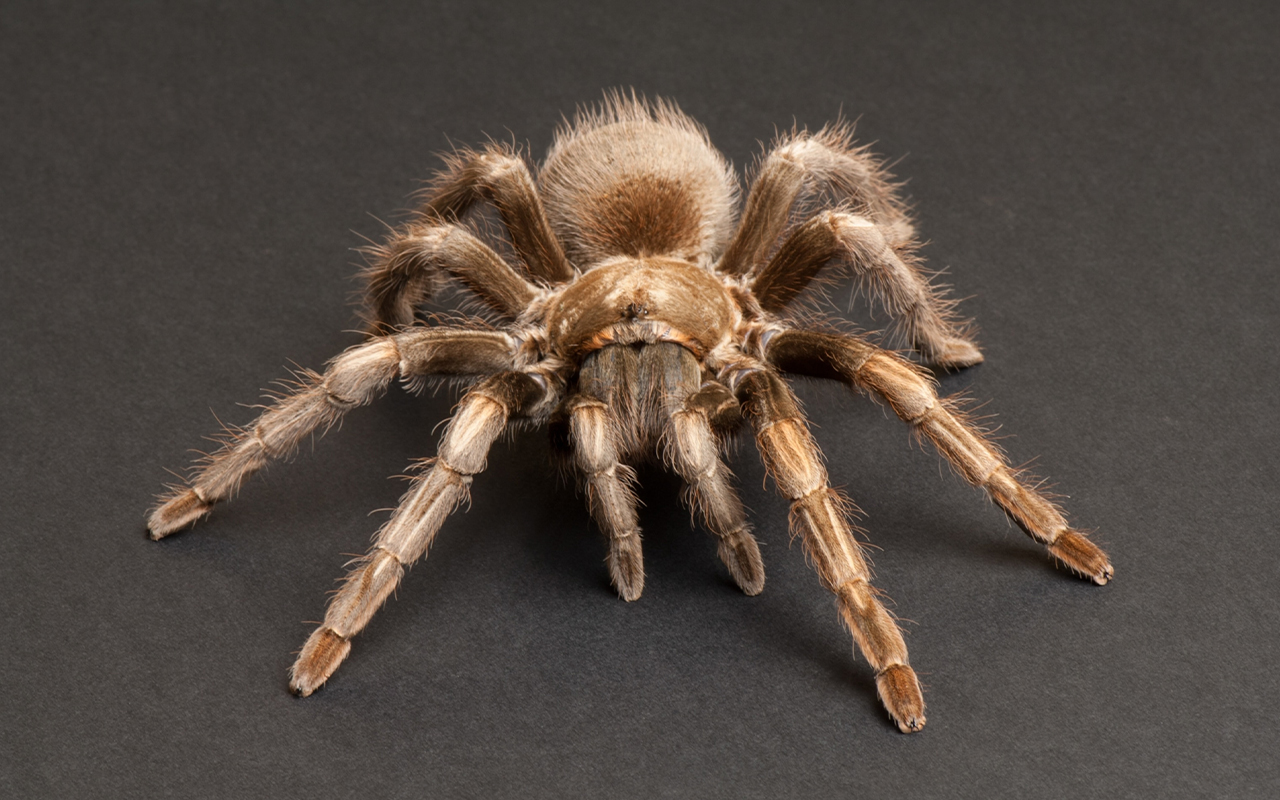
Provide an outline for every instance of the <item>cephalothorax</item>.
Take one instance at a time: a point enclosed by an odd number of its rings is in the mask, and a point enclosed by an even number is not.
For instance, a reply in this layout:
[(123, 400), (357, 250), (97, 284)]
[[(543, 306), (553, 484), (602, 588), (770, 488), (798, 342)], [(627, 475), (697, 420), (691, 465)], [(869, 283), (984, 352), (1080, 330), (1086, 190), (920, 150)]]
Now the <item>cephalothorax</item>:
[[(370, 338), (334, 359), (323, 374), (304, 372), (300, 384), (196, 467), (188, 486), (175, 486), (148, 518), (151, 537), (159, 539), (195, 522), (271, 459), (289, 455), (304, 438), (378, 396), (396, 378), (414, 385), (433, 378), (473, 379), (440, 441), (436, 459), (415, 481), (365, 557), (357, 561), (291, 669), (291, 688), (305, 697), (323, 684), (348, 654), (351, 641), (398, 584), (406, 567), (423, 556), (445, 518), (464, 500), (495, 439), (517, 419), (549, 424), (553, 442), (586, 487), (592, 516), (608, 537), (608, 566), (618, 594), (630, 601), (642, 595), (644, 576), (631, 463), (657, 454), (681, 476), (733, 579), (748, 596), (764, 589), (764, 565), (720, 451), (724, 437), (748, 421), (768, 472), (791, 503), (791, 523), (875, 675), (880, 698), (902, 732), (919, 730), (925, 722), (923, 697), (898, 627), (871, 585), (868, 564), (850, 526), (848, 502), (831, 488), (817, 447), (783, 373), (838, 379), (881, 398), (967, 480), (983, 489), (1024, 531), (1075, 572), (1103, 585), (1113, 574), (1105, 553), (1065, 522), (1059, 509), (1024, 480), (911, 362), (860, 337), (800, 322), (792, 306), (821, 270), (845, 270), (886, 310), (921, 360), (946, 369), (978, 364), (983, 357), (919, 266), (913, 225), (888, 176), (841, 125), (785, 134), (763, 158), (740, 213), (737, 176), (697, 124), (669, 104), (612, 95), (597, 109), (580, 113), (561, 130), (536, 180), (517, 151), (498, 145), (451, 154), (414, 220), (371, 251), (367, 293)], [(444, 279), (460, 282), (491, 312), (497, 324), (426, 325), (418, 310)], [(497, 206), (519, 263), (510, 264), (461, 222), (480, 199)]]

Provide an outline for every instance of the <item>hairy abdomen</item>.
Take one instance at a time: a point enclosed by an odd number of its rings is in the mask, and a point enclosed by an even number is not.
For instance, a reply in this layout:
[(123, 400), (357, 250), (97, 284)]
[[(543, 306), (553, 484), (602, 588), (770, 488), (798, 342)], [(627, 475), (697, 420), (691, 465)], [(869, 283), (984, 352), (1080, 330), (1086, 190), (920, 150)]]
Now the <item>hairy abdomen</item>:
[(538, 181), (551, 223), (574, 265), (581, 270), (612, 256), (670, 256), (693, 261), (710, 261), (724, 249), (732, 229), (737, 181), (732, 169), (707, 141), (703, 132), (675, 109), (649, 108), (634, 102), (620, 102), (595, 116), (581, 117), (557, 138)]

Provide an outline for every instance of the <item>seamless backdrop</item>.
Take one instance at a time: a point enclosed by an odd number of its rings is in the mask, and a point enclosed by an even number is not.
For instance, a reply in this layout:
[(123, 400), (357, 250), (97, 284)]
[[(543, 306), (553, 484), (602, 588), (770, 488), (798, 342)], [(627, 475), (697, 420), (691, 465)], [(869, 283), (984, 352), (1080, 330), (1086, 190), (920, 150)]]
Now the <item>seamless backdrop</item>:
[[(1266, 3), (487, 3), (341, 4), (13, 2), (0, 22), (0, 425), (0, 793), (10, 797), (196, 796), (699, 797), (1271, 797), (1280, 794), (1276, 536), (1280, 66), (1277, 6)], [(454, 396), (391, 392), (287, 464), (275, 466), (197, 528), (157, 544), (143, 537), (151, 497), (222, 422), (248, 423), (262, 387), (353, 345), (356, 248), (397, 220), (450, 144), (511, 137), (541, 155), (561, 115), (616, 85), (678, 100), (741, 170), (778, 129), (848, 116), (909, 183), (932, 266), (944, 269), (979, 326), (988, 363), (941, 381), (991, 403), (1011, 458), (1051, 477), (1073, 517), (1110, 550), (1118, 574), (1104, 589), (1072, 579), (879, 407), (833, 384), (798, 384), (833, 476), (862, 507), (880, 585), (894, 601), (927, 692), (929, 725), (919, 736), (896, 733), (798, 545), (746, 437), (731, 460), (764, 547), (769, 584), (757, 599), (738, 594), (677, 499), (678, 481), (653, 468), (642, 472), (648, 584), (640, 602), (624, 604), (608, 588), (601, 542), (576, 494), (550, 470), (543, 431), (525, 431), (496, 447), (467, 512), (455, 515), (326, 689), (304, 701), (287, 694), (286, 671), (349, 556), (362, 550), (404, 487), (394, 476), (431, 454)]]

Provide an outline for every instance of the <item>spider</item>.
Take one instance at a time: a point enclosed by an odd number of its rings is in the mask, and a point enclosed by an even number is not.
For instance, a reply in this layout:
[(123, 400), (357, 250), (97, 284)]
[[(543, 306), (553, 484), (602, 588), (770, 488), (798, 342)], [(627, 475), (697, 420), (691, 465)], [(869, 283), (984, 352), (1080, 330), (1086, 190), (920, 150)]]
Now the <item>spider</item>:
[[(926, 722), (922, 692), (896, 621), (883, 605), (850, 520), (853, 506), (830, 485), (821, 455), (784, 373), (835, 379), (881, 399), (973, 485), (982, 487), (1018, 526), (1070, 569), (1100, 585), (1114, 574), (1106, 554), (1066, 522), (1060, 509), (1026, 481), (913, 361), (799, 312), (801, 292), (824, 272), (855, 276), (869, 299), (883, 307), (921, 360), (943, 369), (964, 368), (984, 359), (967, 328), (921, 266), (912, 221), (887, 172), (842, 123), (783, 134), (762, 159), (740, 213), (736, 173), (698, 124), (669, 102), (614, 93), (562, 124), (536, 179), (517, 148), (494, 143), (448, 155), (413, 220), (370, 249), (366, 296), (370, 338), (331, 360), (323, 374), (307, 371), (248, 428), (232, 430), (221, 448), (196, 465), (188, 485), (173, 486), (148, 516), (149, 536), (158, 540), (196, 522), (270, 460), (290, 455), (304, 438), (379, 396), (397, 378), (414, 388), (436, 377), (471, 381), (427, 466), (419, 473), (366, 555), (356, 560), (290, 670), (290, 688), (303, 697), (321, 687), (350, 652), (351, 641), (395, 589), (407, 567), (423, 557), (444, 520), (464, 501), (496, 438), (518, 421), (549, 425), (552, 443), (585, 488), (591, 515), (608, 539), (607, 563), (613, 586), (625, 601), (641, 597), (644, 573), (633, 464), (658, 456), (687, 484), (687, 501), (718, 540), (718, 555), (745, 595), (760, 594), (766, 581), (760, 551), (721, 453), (727, 437), (748, 421), (768, 474), (791, 505), (790, 524), (874, 673), (879, 697), (901, 732), (918, 731)], [(449, 279), (459, 282), (499, 323), (429, 324), (419, 308)], [(500, 255), (461, 221), (482, 200), (496, 205), (518, 263)]]

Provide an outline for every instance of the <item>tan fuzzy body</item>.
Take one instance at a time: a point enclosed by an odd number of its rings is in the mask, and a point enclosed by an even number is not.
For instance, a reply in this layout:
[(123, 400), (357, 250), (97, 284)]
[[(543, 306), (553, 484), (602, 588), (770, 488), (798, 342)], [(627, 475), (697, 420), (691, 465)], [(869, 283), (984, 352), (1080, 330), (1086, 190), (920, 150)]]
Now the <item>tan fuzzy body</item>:
[[(634, 602), (645, 592), (645, 572), (635, 464), (658, 461), (682, 478), (686, 505), (717, 540), (717, 555), (745, 595), (759, 595), (765, 585), (764, 560), (723, 455), (727, 439), (748, 421), (767, 473), (790, 505), (790, 524), (874, 676), (881, 701), (898, 729), (909, 733), (925, 726), (924, 699), (897, 622), (883, 603), (854, 523), (856, 508), (831, 482), (818, 445), (784, 374), (839, 380), (881, 399), (968, 482), (981, 489), (1053, 558), (1100, 585), (1114, 574), (1106, 554), (1067, 522), (1061, 509), (1018, 472), (953, 400), (937, 397), (936, 383), (922, 367), (862, 337), (815, 329), (796, 308), (830, 274), (849, 276), (889, 317), (915, 354), (939, 368), (958, 369), (979, 363), (983, 356), (918, 257), (913, 221), (881, 163), (853, 143), (849, 125), (785, 132), (760, 162), (739, 212), (737, 176), (700, 126), (669, 103), (613, 93), (595, 110), (581, 111), (559, 131), (540, 171), (517, 148), (496, 144), (454, 152), (426, 191), (414, 219), (368, 250), (365, 299), (370, 339), (331, 360), (323, 374), (302, 369), (251, 426), (228, 430), (221, 447), (197, 464), (190, 481), (162, 496), (147, 520), (152, 538), (160, 539), (202, 519), (254, 473), (384, 393), (397, 378), (412, 391), (436, 379), (469, 383), (439, 443), (364, 556), (356, 559), (291, 669), (290, 687), (304, 697), (325, 683), (351, 651), (351, 639), (369, 624), (451, 515), (465, 504), (498, 439), (515, 423), (547, 423), (562, 464), (577, 478), (592, 516), (607, 538), (606, 570), (620, 597)], [(428, 317), (422, 307), (447, 281), (469, 294), (485, 320)], [(481, 202), (493, 204), (509, 236), (495, 249), (466, 217)]]
[(701, 354), (712, 350), (730, 334), (738, 315), (725, 284), (707, 270), (682, 261), (667, 258), (623, 259), (609, 261), (583, 275), (561, 293), (548, 309), (547, 323), (550, 345), (559, 353), (575, 359), (612, 341), (617, 336), (613, 326), (637, 322), (666, 327), (660, 334), (666, 340), (683, 342)]
[(564, 244), (567, 259), (581, 269), (616, 256), (668, 256), (707, 264), (724, 250), (733, 229), (738, 180), (729, 163), (712, 147), (702, 127), (665, 102), (648, 104), (615, 93), (596, 111), (578, 113), (572, 124), (559, 131), (539, 176), (539, 187), (552, 229)]

